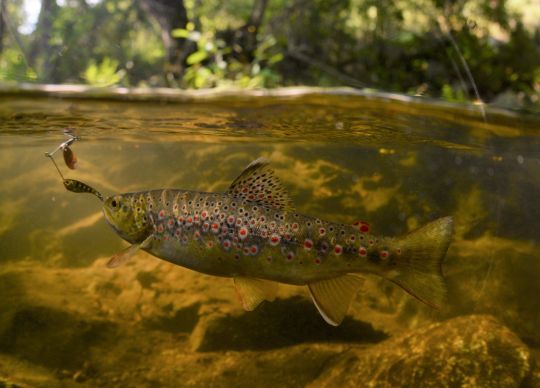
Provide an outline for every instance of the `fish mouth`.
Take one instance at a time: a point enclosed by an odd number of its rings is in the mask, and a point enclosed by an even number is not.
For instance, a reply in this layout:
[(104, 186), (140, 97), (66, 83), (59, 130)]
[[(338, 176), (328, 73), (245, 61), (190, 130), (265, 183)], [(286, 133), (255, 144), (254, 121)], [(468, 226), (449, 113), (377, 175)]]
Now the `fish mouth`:
[(115, 232), (121, 235), (123, 234), (122, 230), (120, 230), (114, 221), (114, 218), (110, 211), (111, 210), (106, 207), (103, 207), (103, 212), (105, 219), (109, 225), (110, 226), (115, 230)]

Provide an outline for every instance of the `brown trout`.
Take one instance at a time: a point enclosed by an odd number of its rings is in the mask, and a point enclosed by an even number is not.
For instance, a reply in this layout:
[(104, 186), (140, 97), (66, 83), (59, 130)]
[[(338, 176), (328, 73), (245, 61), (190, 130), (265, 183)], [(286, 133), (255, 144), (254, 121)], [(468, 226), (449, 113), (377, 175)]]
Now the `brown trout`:
[(390, 280), (421, 301), (436, 308), (442, 304), (445, 296), (445, 286), (441, 271), (441, 264), (449, 245), (452, 233), (452, 217), (438, 219), (411, 233), (401, 237), (380, 237), (369, 234), (354, 226), (331, 222), (297, 213), (283, 186), (268, 165), (268, 161), (261, 158), (250, 164), (233, 182), (226, 193), (214, 193), (172, 189), (164, 189), (114, 195), (105, 200), (103, 210), (108, 222), (120, 236), (133, 245), (112, 258), (108, 265), (114, 267), (127, 260), (140, 249), (169, 262), (211, 275), (232, 278), (245, 310), (252, 310), (264, 300), (274, 300), (278, 283), (307, 286), (314, 303), (323, 318), (331, 325), (340, 325), (353, 298), (362, 285), (362, 279), (358, 274), (367, 273), (376, 274)]

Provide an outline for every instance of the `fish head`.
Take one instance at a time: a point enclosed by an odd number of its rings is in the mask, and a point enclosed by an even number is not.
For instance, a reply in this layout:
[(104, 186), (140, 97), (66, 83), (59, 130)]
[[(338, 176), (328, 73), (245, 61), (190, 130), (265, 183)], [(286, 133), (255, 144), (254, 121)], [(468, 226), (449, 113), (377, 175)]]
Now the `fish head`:
[(129, 194), (125, 195), (115, 195), (108, 198), (104, 201), (103, 210), (106, 220), (120, 236), (127, 241), (133, 243), (137, 243), (143, 241), (149, 234), (147, 226), (145, 222), (142, 222), (142, 218), (135, 210), (133, 204), (133, 199), (132, 195)]

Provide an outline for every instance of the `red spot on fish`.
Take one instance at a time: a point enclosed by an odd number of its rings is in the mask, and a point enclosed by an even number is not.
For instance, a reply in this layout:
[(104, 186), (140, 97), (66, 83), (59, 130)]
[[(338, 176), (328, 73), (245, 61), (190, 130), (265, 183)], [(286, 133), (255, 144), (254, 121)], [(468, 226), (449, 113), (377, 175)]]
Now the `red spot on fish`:
[(337, 255), (341, 255), (343, 251), (343, 249), (341, 245), (335, 245), (334, 249), (334, 253)]
[(169, 227), (172, 227), (174, 224), (175, 223), (173, 219), (170, 219), (168, 222)]
[(209, 248), (213, 248), (214, 244), (213, 241), (208, 241), (207, 243), (207, 247)]
[(274, 233), (270, 237), (270, 245), (275, 246), (277, 246), (279, 244), (280, 240), (280, 236)]
[(207, 211), (203, 210), (201, 213), (201, 217), (203, 220), (207, 218), (208, 216), (208, 215)]
[(309, 250), (311, 250), (313, 246), (313, 241), (309, 239), (306, 239), (304, 242), (304, 249)]
[(236, 221), (236, 225), (239, 226), (241, 226), (243, 224), (243, 220), (240, 218), (239, 217)]
[(194, 223), (198, 223), (197, 224), (199, 223), (199, 216), (197, 215), (196, 214), (193, 218)]
[(158, 225), (157, 229), (159, 233), (162, 233), (164, 229), (162, 224), (161, 224), (159, 225)]
[(231, 245), (231, 241), (227, 239), (225, 239), (224, 241), (223, 239), (222, 245), (225, 250), (226, 250), (230, 249)]
[(248, 199), (250, 200), (254, 200), (255, 198), (253, 194), (249, 194), (251, 195), (248, 195)]
[(316, 265), (320, 265), (321, 264), (321, 260), (318, 256), (314, 261), (314, 262)]
[(389, 252), (385, 250), (384, 250), (380, 252), (380, 255), (381, 259), (387, 259), (389, 255)]
[(365, 221), (357, 221), (353, 223), (353, 227), (354, 225), (360, 232), (365, 233), (369, 232), (370, 228), (370, 224)]
[(204, 222), (202, 226), (202, 230), (205, 232), (208, 231), (209, 227), (210, 229), (210, 224), (208, 222)]
[(235, 217), (231, 215), (229, 217), (228, 215), (227, 222), (229, 225), (233, 225), (235, 221)]
[(158, 215), (160, 219), (164, 218), (165, 213), (164, 212), (163, 210), (160, 210)]
[(175, 232), (176, 237), (177, 236), (180, 236), (181, 232), (180, 228), (179, 230), (178, 228)]
[(289, 261), (293, 260), (295, 255), (294, 254), (292, 251), (289, 251), (287, 254), (287, 260)]
[(245, 255), (249, 255), (250, 251), (249, 248), (245, 247), (244, 249), (243, 247), (243, 254)]
[(324, 236), (326, 233), (326, 229), (324, 228), (320, 228), (319, 230), (319, 234), (320, 236)]
[(398, 255), (401, 255), (401, 250), (402, 249), (398, 248), (397, 247), (396, 252)]
[(252, 245), (250, 249), (250, 253), (253, 255), (256, 255), (258, 252), (258, 247), (256, 245)]
[(212, 228), (212, 232), (217, 234), (219, 231), (219, 224), (217, 223), (213, 223), (211, 227)]
[(238, 234), (241, 240), (243, 240), (247, 237), (248, 233), (248, 229), (244, 227), (243, 227), (239, 229)]
[(294, 231), (298, 231), (299, 227), (298, 223), (293, 223), (292, 226), (292, 230)]
[(291, 239), (291, 235), (289, 233), (285, 233), (283, 236), (283, 237), (285, 240), (289, 240), (290, 241)]
[(362, 247), (361, 246), (358, 250), (358, 254), (363, 257), (367, 255), (367, 251), (366, 248)]
[(200, 233), (199, 231), (195, 231), (194, 233), (194, 237), (195, 239), (199, 239), (200, 237)]
[(184, 221), (184, 217), (183, 216), (179, 216), (178, 219), (179, 223), (183, 223)]

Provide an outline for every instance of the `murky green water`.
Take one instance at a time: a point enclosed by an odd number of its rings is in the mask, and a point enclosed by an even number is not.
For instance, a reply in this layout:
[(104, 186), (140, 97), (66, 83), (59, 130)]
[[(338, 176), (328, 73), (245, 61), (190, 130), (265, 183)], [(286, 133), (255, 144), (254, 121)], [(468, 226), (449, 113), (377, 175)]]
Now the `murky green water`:
[[(404, 332), (456, 316), (475, 314), (491, 314), (511, 329), (531, 348), (540, 347), (540, 205), (540, 119), (488, 114), (486, 123), (475, 109), (452, 109), (353, 96), (314, 95), (294, 98), (275, 97), (210, 100), (186, 103), (134, 102), (4, 96), (0, 100), (0, 387), (4, 381), (41, 386), (60, 384), (119, 386), (175, 386), (180, 380), (187, 385), (245, 386), (255, 375), (262, 376), (261, 385), (304, 385), (317, 380), (327, 356), (353, 345), (367, 347)], [(376, 234), (399, 235), (436, 218), (452, 214), (456, 220), (455, 235), (443, 268), (450, 290), (447, 306), (437, 313), (385, 281), (371, 277), (364, 292), (358, 295), (344, 324), (337, 329), (325, 325), (301, 288), (283, 287), (279, 300), (250, 313), (240, 310), (230, 279), (210, 278), (164, 262), (143, 253), (126, 266), (112, 270), (105, 267), (107, 259), (127, 245), (105, 224), (98, 200), (92, 196), (66, 192), (54, 167), (43, 155), (64, 140), (63, 127), (74, 127), (82, 140), (72, 147), (80, 160), (74, 172), (60, 165), (66, 177), (81, 180), (107, 194), (166, 187), (222, 192), (249, 162), (261, 156), (269, 158), (300, 212), (340, 222), (369, 221)], [(296, 364), (275, 363), (292, 349), (297, 349)], [(261, 364), (248, 369), (244, 363), (256, 357)]]

